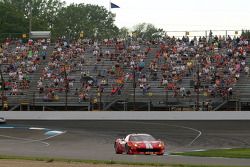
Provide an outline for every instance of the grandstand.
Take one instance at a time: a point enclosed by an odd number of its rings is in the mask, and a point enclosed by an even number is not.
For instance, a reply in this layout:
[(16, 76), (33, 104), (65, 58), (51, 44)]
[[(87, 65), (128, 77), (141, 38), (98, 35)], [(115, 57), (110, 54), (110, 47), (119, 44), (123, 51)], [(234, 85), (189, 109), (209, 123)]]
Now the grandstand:
[(80, 41), (69, 43), (62, 41), (49, 45), (42, 41), (33, 41), (25, 45), (17, 42), (3, 45), (3, 51), (1, 55), (1, 76), (2, 90), (2, 102), (1, 106), (7, 110), (76, 110), (80, 111), (111, 110), (119, 111), (134, 110), (146, 110), (151, 111), (155, 110), (170, 111), (176, 110), (180, 111), (189, 110), (248, 110), (250, 105), (249, 70), (249, 45), (247, 40), (229, 37), (225, 39), (216, 36), (209, 39), (203, 38), (190, 40), (184, 37), (183, 39), (167, 38), (159, 42), (145, 41), (139, 44), (135, 41), (129, 45), (125, 41), (91, 42)]

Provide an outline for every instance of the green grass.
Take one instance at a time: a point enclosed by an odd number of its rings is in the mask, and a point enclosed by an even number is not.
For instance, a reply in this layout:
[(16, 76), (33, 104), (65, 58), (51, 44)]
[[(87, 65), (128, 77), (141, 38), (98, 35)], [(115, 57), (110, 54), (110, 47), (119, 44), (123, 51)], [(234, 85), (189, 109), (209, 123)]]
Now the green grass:
[[(81, 160), (73, 159), (55, 158), (49, 158), (43, 157), (45, 158), (39, 157), (32, 157), (20, 156), (16, 156), (0, 155), (0, 160), (2, 159), (15, 160), (19, 160), (38, 161), (43, 161), (49, 163), (58, 162), (73, 163), (73, 162), (89, 164), (110, 164), (111, 167), (113, 164), (128, 165), (138, 165), (138, 167), (143, 166), (162, 167), (229, 167), (227, 166), (223, 166), (205, 165), (184, 165), (186, 164), (175, 165), (159, 163), (153, 163), (135, 162), (128, 162), (118, 161), (108, 160), (104, 161), (100, 160)], [(238, 166), (229, 166), (232, 167), (240, 167)]]
[(233, 158), (250, 158), (250, 148), (239, 148), (235, 149), (219, 149), (203, 151), (186, 152), (182, 153), (174, 153), (171, 155), (180, 155), (191, 156), (208, 157), (216, 157)]

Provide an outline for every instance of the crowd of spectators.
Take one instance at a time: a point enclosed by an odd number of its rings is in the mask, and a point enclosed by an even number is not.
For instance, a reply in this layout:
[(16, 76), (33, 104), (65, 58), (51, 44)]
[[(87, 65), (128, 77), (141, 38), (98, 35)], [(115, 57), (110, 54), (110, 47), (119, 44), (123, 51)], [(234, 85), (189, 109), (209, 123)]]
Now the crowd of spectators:
[(23, 43), (22, 40), (13, 40), (7, 39), (1, 46), (0, 54), (1, 74), (2, 80), (1, 78), (1, 83), (4, 82), (4, 84), (1, 84), (1, 88), (5, 90), (4, 94), (7, 96), (11, 96), (22, 95), (30, 88), (31, 79), (31, 75), (38, 70), (41, 59), (45, 59), (47, 55), (47, 46), (40, 40), (35, 42), (35, 41), (30, 40), (26, 43)]
[[(52, 53), (48, 56), (47, 46), (42, 40), (34, 41), (30, 40), (27, 44), (20, 41), (11, 42), (7, 40), (1, 47), (0, 54), (1, 58), (2, 72), (9, 77), (5, 80), (5, 89), (8, 89), (8, 95), (17, 95), (30, 88), (31, 79), (30, 76), (38, 70), (40, 75), (37, 84), (37, 92), (44, 101), (59, 101), (66, 94), (77, 102), (91, 101), (96, 102), (98, 97), (102, 95), (108, 98), (119, 96), (126, 96), (130, 90), (135, 89), (136, 95), (144, 97), (161, 95), (165, 92), (168, 92), (171, 98), (190, 98), (198, 93), (209, 100), (218, 97), (224, 99), (234, 95), (234, 86), (242, 75), (249, 76), (249, 68), (247, 60), (247, 51), (249, 51), (249, 44), (247, 40), (239, 37), (237, 38), (216, 36), (207, 38), (202, 37), (190, 39), (186, 37), (181, 38), (167, 37), (160, 41), (144, 41), (140, 44), (135, 42), (128, 41), (110, 40), (99, 42), (81, 40), (70, 43), (59, 39), (55, 44)], [(47, 59), (47, 63), (39, 68), (41, 61)]]
[[(249, 75), (249, 68), (246, 61), (247, 51), (249, 45), (246, 39), (216, 36), (208, 39), (204, 37), (196, 38), (195, 36), (191, 41), (187, 36), (180, 39), (173, 37), (168, 37), (161, 41), (156, 42), (147, 41), (142, 44), (132, 44), (128, 45), (125, 41), (117, 41), (91, 42), (83, 43), (82, 41), (74, 42), (70, 44), (64, 41), (58, 41), (51, 56), (48, 64), (44, 69), (37, 86), (40, 93), (44, 95), (44, 100), (57, 100), (61, 98), (57, 95), (66, 91), (73, 96), (77, 96), (78, 102), (87, 101), (91, 99), (96, 100), (100, 93), (104, 93), (109, 96), (126, 95), (126, 90), (135, 88), (142, 91), (138, 95), (144, 96), (162, 94), (162, 90), (170, 92), (173, 98), (181, 97), (186, 98), (199, 93), (209, 99), (217, 97), (226, 98), (233, 95), (233, 89), (242, 74)], [(162, 88), (160, 92), (154, 92), (152, 89), (152, 83), (158, 87)], [(188, 83), (184, 83), (185, 78), (189, 78)], [(128, 83), (132, 83), (136, 83), (125, 86)]]

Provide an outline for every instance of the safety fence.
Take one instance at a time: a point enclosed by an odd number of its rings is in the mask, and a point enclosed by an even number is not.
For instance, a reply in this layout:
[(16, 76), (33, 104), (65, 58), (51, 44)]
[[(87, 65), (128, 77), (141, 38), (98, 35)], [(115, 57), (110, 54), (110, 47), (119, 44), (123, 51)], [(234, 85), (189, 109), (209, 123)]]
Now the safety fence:
[(208, 38), (210, 34), (211, 31), (212, 33), (212, 35), (215, 36), (227, 37), (228, 36), (233, 37), (237, 37), (241, 35), (243, 30), (194, 30), (186, 31), (182, 30), (184, 31), (165, 31), (165, 34), (171, 37), (174, 36), (177, 38), (180, 38), (184, 36), (188, 36), (188, 37), (192, 38), (196, 36), (197, 37), (204, 37)]

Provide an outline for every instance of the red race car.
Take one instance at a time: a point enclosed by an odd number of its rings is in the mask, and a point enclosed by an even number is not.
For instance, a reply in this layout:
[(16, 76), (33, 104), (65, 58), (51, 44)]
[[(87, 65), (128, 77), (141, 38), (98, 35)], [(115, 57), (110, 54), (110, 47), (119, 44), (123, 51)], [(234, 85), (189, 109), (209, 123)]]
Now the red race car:
[(114, 146), (116, 154), (120, 154), (124, 153), (129, 154), (152, 154), (163, 155), (165, 151), (165, 144), (161, 140), (157, 140), (152, 136), (148, 134), (128, 134), (125, 139), (116, 139)]

